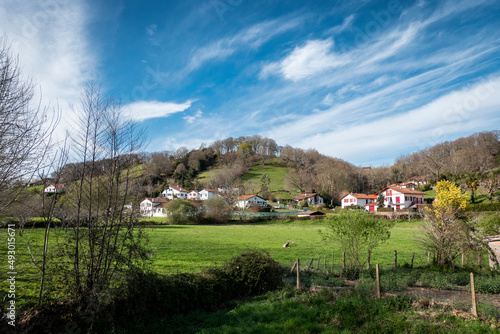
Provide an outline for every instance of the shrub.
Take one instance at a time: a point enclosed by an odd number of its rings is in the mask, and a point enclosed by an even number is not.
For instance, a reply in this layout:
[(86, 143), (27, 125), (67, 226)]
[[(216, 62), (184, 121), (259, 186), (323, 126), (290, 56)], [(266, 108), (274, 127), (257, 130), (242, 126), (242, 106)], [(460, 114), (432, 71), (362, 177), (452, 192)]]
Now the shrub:
[[(497, 277), (491, 278), (482, 277), (478, 277), (475, 281), (475, 288), (476, 292), (480, 293), (491, 294), (500, 294), (500, 281)], [(470, 284), (468, 287), (469, 291), (470, 289)]]
[(225, 263), (222, 267), (210, 268), (204, 272), (198, 274), (184, 273), (172, 275), (162, 275), (152, 272), (137, 272), (129, 278), (121, 299), (115, 301), (114, 308), (115, 317), (122, 323), (137, 325), (147, 322), (151, 318), (177, 314), (182, 314), (199, 309), (213, 312), (224, 304), (235, 299), (263, 293), (278, 288), (282, 283), (280, 266), (265, 251), (249, 250)]
[(167, 220), (171, 224), (184, 225), (193, 222), (195, 222), (197, 218), (198, 210), (196, 206), (190, 202), (186, 200), (178, 199), (168, 202), (165, 209), (169, 214)]
[(500, 203), (480, 203), (476, 204), (470, 204), (466, 207), (465, 211), (478, 212), (496, 211), (500, 211)]

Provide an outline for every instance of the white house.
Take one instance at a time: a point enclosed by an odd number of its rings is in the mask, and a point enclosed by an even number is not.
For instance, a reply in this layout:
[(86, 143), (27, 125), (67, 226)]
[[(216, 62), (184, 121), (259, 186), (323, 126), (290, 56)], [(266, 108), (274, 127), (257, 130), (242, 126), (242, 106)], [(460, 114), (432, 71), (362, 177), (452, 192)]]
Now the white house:
[(319, 195), (316, 193), (306, 193), (295, 196), (293, 199), (295, 203), (299, 203), (298, 202), (303, 200), (307, 200), (308, 204), (311, 205), (322, 205), (324, 202), (323, 198)]
[(407, 188), (403, 188), (394, 186), (389, 186), (376, 193), (376, 195), (382, 194), (384, 198), (384, 207), (391, 207), (395, 209), (400, 209), (410, 207), (418, 208), (420, 206), (424, 205), (424, 197), (425, 193)]
[(340, 199), (341, 203), (341, 207), (343, 208), (354, 205), (364, 207), (368, 204), (373, 203), (376, 201), (377, 197), (376, 195), (369, 195), (358, 193), (354, 193), (350, 194), (346, 194)]
[(169, 186), (169, 188), (164, 190), (161, 194), (162, 198), (167, 198), (171, 200), (177, 198), (183, 199), (187, 199), (187, 197), (188, 191), (178, 186)]
[(187, 192), (187, 199), (190, 200), (198, 200), (200, 199), (200, 195), (198, 191), (194, 190)]
[(44, 190), (45, 193), (58, 193), (65, 192), (66, 190), (65, 186), (61, 184), (49, 184)]
[(164, 198), (149, 198), (145, 197), (140, 203), (140, 213), (142, 216), (151, 217), (166, 217), (167, 215), (163, 210), (167, 202)]
[(256, 195), (244, 195), (242, 196), (241, 196), (236, 199), (235, 206), (239, 207), (240, 208), (245, 208), (258, 206), (265, 205), (266, 203), (265, 199), (262, 198)]
[(207, 200), (212, 197), (217, 196), (219, 196), (219, 194), (217, 190), (211, 189), (204, 189), (199, 192), (200, 200)]

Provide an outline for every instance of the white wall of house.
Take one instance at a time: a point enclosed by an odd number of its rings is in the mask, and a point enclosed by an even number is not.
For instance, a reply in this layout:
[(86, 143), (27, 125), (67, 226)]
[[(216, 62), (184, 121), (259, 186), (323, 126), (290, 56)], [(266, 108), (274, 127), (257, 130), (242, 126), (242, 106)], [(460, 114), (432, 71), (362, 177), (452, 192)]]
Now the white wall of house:
[(208, 200), (210, 198), (218, 195), (217, 192), (205, 189), (204, 189), (199, 192), (200, 196), (200, 200)]
[(171, 200), (177, 198), (183, 199), (187, 199), (187, 192), (183, 191), (178, 191), (180, 190), (170, 187), (168, 189), (164, 190), (161, 194), (162, 197), (167, 198)]
[(348, 195), (341, 199), (341, 207), (344, 208), (348, 206), (350, 206), (355, 205), (364, 207), (365, 205), (369, 203), (369, 199), (359, 199), (355, 197), (350, 194), (348, 194)]
[(392, 189), (386, 189), (381, 193), (384, 197), (384, 207), (388, 207), (390, 206), (396, 209), (400, 209), (404, 208), (409, 207), (413, 204), (420, 205), (424, 204), (423, 195), (415, 194), (405, 194), (396, 190)]
[(154, 203), (150, 200), (147, 198), (140, 202), (140, 212), (141, 216), (148, 217), (166, 217), (167, 215), (164, 211), (163, 209), (164, 205), (161, 205), (165, 203)]
[(199, 200), (200, 198), (200, 194), (196, 191), (190, 191), (187, 195), (187, 199), (192, 200)]
[(266, 201), (258, 196), (253, 196), (253, 197), (248, 199), (242, 200), (237, 200), (235, 204), (236, 206), (240, 208), (244, 208), (254, 206), (258, 206), (262, 205), (266, 203)]

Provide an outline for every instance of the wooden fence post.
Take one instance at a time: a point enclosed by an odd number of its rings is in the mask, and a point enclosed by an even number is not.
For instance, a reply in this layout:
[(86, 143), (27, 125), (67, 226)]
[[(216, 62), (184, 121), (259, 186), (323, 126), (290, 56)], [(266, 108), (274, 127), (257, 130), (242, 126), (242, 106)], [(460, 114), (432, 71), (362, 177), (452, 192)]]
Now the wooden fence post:
[(294, 263), (291, 269), (290, 273), (294, 273), (293, 272), (297, 264), (297, 262), (294, 262)]
[(464, 264), (464, 253), (462, 253), (461, 256), (461, 265), (463, 268)]
[(311, 260), (306, 270), (309, 271), (310, 271), (310, 269), (313, 263), (314, 259), (315, 258), (311, 258)]
[(334, 254), (332, 251), (332, 261), (331, 270), (333, 274), (334, 271)]
[(394, 253), (394, 266), (396, 270), (397, 268), (397, 250), (395, 250)]
[(413, 251), (411, 261), (411, 269), (413, 269), (413, 266), (415, 253)]
[(319, 270), (321, 256), (318, 257), (317, 268), (315, 269)]
[(342, 269), (345, 269), (345, 251), (343, 251), (342, 256)]
[(300, 287), (300, 261), (298, 257), (296, 262), (297, 266), (297, 288), (299, 291)]
[(381, 298), (381, 292), (380, 281), (379, 264), (376, 264), (376, 290), (377, 298)]
[(471, 271), (470, 276), (471, 287), (472, 305), (472, 315), (476, 317), (478, 317), (476, 300), (475, 289), (474, 275)]
[(427, 259), (427, 265), (430, 266), (430, 252), (428, 252), (427, 256), (428, 254)]
[(369, 271), (370, 267), (370, 262), (371, 252), (369, 249), (367, 257), (367, 268)]

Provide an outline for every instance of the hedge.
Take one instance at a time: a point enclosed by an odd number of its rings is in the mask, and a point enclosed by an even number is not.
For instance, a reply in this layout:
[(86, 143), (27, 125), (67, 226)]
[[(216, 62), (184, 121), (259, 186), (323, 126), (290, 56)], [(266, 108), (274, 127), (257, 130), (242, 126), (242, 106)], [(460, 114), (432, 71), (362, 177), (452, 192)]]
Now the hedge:
[(476, 212), (495, 211), (500, 211), (500, 203), (496, 202), (494, 203), (485, 203), (471, 204), (466, 207), (466, 211)]

